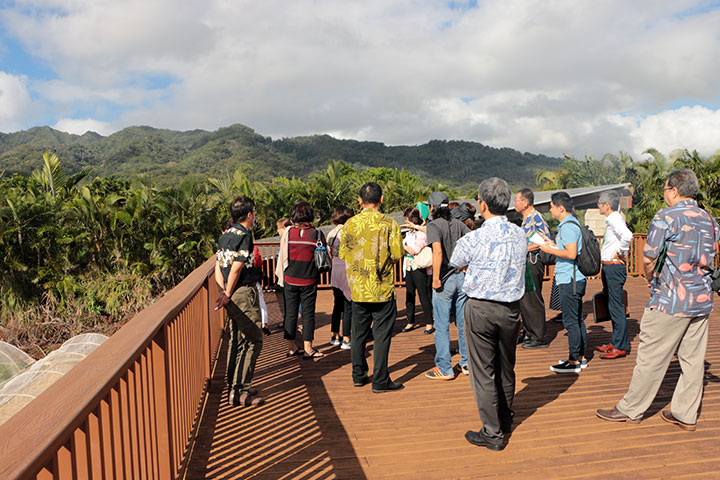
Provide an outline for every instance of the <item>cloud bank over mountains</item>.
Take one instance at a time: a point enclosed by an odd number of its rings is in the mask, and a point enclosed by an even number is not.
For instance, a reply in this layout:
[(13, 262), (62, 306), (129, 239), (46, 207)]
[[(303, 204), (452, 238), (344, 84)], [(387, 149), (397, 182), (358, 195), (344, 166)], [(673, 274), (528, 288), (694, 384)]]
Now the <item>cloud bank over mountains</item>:
[(637, 158), (650, 146), (666, 153), (677, 148), (696, 149), (706, 156), (720, 148), (720, 34), (720, 1), (593, 2), (587, 1), (491, 0), (485, 1), (381, 0), (341, 2), (327, 0), (267, 1), (190, 0), (180, 3), (169, 0), (18, 0), (0, 9), (0, 131), (11, 131), (45, 124), (79, 135), (90, 129), (106, 135), (132, 124), (184, 130), (199, 128), (210, 130), (240, 122), (275, 138), (328, 132), (336, 137), (380, 141), (390, 144), (420, 144), (432, 139), (460, 139), (545, 154), (599, 155), (627, 151)]

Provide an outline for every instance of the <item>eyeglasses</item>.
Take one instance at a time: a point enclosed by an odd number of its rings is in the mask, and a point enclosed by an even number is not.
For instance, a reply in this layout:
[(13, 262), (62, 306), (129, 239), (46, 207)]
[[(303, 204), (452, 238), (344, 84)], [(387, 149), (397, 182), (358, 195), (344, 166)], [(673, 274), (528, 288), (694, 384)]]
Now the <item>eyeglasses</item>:
[(671, 190), (675, 188), (676, 187), (663, 187), (663, 191)]

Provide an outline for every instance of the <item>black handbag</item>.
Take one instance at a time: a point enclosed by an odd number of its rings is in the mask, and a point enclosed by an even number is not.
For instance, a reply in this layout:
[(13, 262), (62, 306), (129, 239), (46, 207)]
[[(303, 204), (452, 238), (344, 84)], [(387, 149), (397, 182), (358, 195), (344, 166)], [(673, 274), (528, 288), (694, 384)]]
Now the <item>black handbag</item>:
[(322, 243), (319, 230), (316, 229), (316, 248), (314, 252), (314, 260), (319, 273), (323, 273), (331, 271), (332, 266), (332, 261), (328, 251), (326, 247)]

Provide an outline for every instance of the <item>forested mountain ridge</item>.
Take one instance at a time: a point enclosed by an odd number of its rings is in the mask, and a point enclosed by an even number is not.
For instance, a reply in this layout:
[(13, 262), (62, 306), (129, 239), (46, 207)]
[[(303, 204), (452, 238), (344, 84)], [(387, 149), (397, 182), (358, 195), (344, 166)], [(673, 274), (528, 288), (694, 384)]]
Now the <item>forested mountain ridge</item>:
[(377, 142), (336, 139), (328, 135), (319, 135), (272, 140), (243, 125), (236, 124), (213, 132), (195, 130), (182, 132), (148, 127), (130, 127), (105, 137), (93, 132), (78, 136), (43, 126), (8, 134), (0, 133), (0, 171), (28, 175), (38, 167), (43, 152), (50, 151), (58, 154), (69, 174), (89, 167), (95, 176), (131, 177), (135, 175), (148, 175), (158, 184), (170, 185), (189, 175), (224, 176), (242, 166), (251, 180), (269, 180), (278, 176), (301, 177), (325, 167), (329, 160), (341, 160), (357, 168), (384, 167), (403, 169), (420, 177), (455, 185), (467, 184), (489, 176), (499, 176), (514, 184), (534, 185), (536, 171), (555, 169), (562, 159), (520, 152), (509, 148), (496, 149), (475, 142), (435, 140), (416, 146), (390, 146)]

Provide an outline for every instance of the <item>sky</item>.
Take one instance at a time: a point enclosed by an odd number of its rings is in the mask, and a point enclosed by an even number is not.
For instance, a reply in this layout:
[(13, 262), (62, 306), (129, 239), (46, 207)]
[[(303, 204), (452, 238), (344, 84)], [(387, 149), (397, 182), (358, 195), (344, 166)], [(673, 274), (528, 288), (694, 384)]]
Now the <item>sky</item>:
[(720, 0), (704, 1), (666, 0), (639, 1), (615, 0), (345, 0), (0, 0), (0, 132), (7, 133), (44, 125), (79, 135), (89, 130), (106, 135), (136, 124), (178, 130), (213, 130), (239, 122), (263, 135), (277, 138), (327, 133), (339, 138), (377, 141), (392, 145), (417, 145), (436, 139), (477, 141), (483, 144), (557, 156), (569, 154), (579, 158), (628, 152), (636, 159), (646, 158), (645, 149), (654, 148), (665, 154), (683, 147), (709, 156), (720, 149)]

